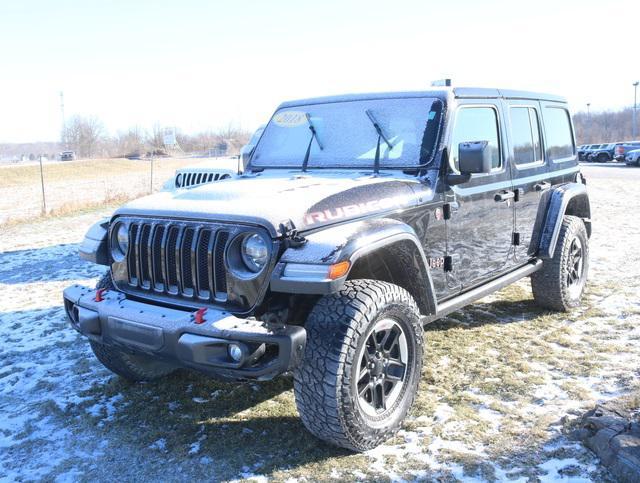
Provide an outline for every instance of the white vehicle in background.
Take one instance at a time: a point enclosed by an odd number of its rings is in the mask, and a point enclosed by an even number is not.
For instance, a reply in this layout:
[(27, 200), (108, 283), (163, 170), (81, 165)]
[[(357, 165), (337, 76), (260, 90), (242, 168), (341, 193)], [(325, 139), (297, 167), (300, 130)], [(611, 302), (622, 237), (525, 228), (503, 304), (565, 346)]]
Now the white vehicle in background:
[(242, 174), (258, 141), (266, 125), (262, 125), (255, 131), (247, 144), (241, 148), (240, 155), (221, 158), (216, 158), (205, 161), (176, 170), (174, 177), (166, 182), (163, 188), (170, 191), (177, 189), (191, 188), (200, 185), (219, 181), (232, 178)]
[(165, 189), (171, 190), (183, 188), (190, 188), (207, 183), (219, 181), (237, 176), (239, 163), (237, 157), (227, 157), (225, 158), (216, 158), (212, 159), (192, 165), (186, 166), (176, 170), (175, 176), (165, 184)]

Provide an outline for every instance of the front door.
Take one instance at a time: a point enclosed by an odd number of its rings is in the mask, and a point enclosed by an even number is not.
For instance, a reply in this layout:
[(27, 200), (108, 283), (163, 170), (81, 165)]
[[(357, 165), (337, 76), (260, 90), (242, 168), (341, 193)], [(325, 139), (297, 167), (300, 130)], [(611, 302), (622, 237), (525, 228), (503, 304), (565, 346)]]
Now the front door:
[(491, 173), (474, 174), (468, 182), (447, 188), (446, 199), (451, 207), (451, 217), (447, 221), (447, 244), (448, 254), (451, 258), (451, 270), (448, 274), (448, 283), (451, 290), (463, 290), (502, 273), (512, 264), (513, 257), (514, 195), (504, 139), (501, 105), (497, 102), (468, 102), (458, 106), (448, 144), (450, 171), (458, 173), (458, 147), (461, 142), (488, 141), (492, 162)]

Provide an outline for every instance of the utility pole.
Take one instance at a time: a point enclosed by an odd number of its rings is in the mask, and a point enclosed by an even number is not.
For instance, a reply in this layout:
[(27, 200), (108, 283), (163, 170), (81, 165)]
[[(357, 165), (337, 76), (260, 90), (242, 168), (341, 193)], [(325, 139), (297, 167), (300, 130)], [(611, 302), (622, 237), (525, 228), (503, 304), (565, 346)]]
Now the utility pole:
[(589, 139), (590, 140), (586, 142), (590, 142), (591, 130), (591, 125), (590, 108), (590, 104), (592, 103), (587, 103), (586, 106), (587, 106), (588, 124), (588, 134), (587, 139)]
[(63, 91), (60, 91), (60, 99), (61, 121), (61, 142), (63, 146), (63, 150), (67, 148), (66, 143), (66, 126), (64, 108), (64, 98)]
[(632, 140), (635, 141), (636, 139), (636, 122), (637, 100), (637, 88), (639, 84), (639, 81), (637, 81), (633, 83), (634, 89), (634, 104), (633, 108), (632, 129)]

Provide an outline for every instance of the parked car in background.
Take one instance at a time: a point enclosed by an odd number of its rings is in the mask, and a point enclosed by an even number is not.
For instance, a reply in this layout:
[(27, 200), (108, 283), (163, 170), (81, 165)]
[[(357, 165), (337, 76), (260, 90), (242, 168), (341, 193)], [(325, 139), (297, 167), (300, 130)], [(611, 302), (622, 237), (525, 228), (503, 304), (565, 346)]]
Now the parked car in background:
[(615, 147), (622, 143), (608, 143), (606, 144), (602, 144), (597, 148), (590, 150), (588, 154), (588, 161), (595, 162), (606, 162), (610, 161), (614, 159), (614, 155)]
[(585, 144), (586, 145), (582, 145), (578, 146), (577, 151), (577, 153), (579, 161), (581, 161), (585, 160), (585, 157), (584, 157), (586, 149), (590, 146)]
[(76, 155), (74, 151), (64, 151), (59, 154), (59, 156), (61, 161), (65, 161), (74, 160), (76, 159)]
[(629, 166), (640, 166), (640, 149), (636, 149), (628, 152), (625, 156), (625, 164)]
[(615, 147), (614, 158), (618, 161), (626, 161), (626, 154), (630, 151), (640, 149), (640, 141), (632, 141), (628, 142), (621, 143)]
[(169, 191), (186, 188), (192, 188), (206, 183), (210, 183), (220, 181), (234, 177), (239, 173), (239, 164), (237, 156), (228, 156), (230, 157), (212, 159), (192, 165), (187, 166), (176, 170), (174, 177), (170, 179), (164, 184), (163, 189)]
[(585, 161), (588, 161), (589, 159), (590, 154), (595, 150), (600, 148), (601, 144), (590, 144), (592, 145), (587, 145), (583, 152), (583, 158), (581, 158)]
[(181, 188), (190, 188), (207, 183), (220, 181), (231, 178), (243, 173), (247, 165), (255, 147), (263, 132), (266, 125), (261, 125), (253, 134), (247, 144), (241, 148), (239, 156), (220, 157), (176, 170), (174, 177), (164, 184), (163, 189), (169, 191)]

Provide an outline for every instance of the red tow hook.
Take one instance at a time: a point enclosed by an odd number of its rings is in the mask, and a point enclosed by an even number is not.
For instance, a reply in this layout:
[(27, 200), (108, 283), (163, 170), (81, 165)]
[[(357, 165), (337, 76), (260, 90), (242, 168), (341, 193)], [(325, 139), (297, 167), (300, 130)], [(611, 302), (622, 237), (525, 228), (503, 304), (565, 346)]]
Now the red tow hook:
[(101, 289), (96, 290), (95, 298), (95, 302), (102, 302), (104, 299), (103, 294), (107, 292), (107, 289), (103, 288), (99, 288)]
[(194, 316), (195, 320), (195, 324), (201, 324), (205, 322), (204, 316), (208, 309), (206, 308), (200, 308), (195, 312)]

